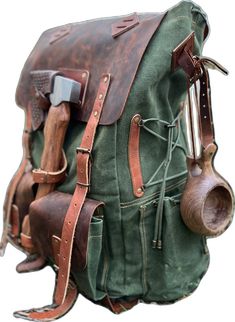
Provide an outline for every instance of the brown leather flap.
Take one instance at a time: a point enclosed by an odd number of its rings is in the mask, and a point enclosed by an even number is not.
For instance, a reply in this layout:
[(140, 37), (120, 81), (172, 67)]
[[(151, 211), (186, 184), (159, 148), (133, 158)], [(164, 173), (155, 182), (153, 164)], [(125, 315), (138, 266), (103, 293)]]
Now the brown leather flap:
[[(70, 204), (72, 197), (72, 195), (59, 192), (53, 192), (48, 195), (32, 203), (30, 209), (30, 221), (32, 237), (33, 242), (43, 256), (52, 258), (56, 261), (56, 256), (59, 254), (54, 254), (53, 241), (53, 236), (58, 236), (58, 241), (61, 236), (64, 219)], [(100, 215), (99, 211), (103, 205), (102, 202), (90, 199), (87, 198), (82, 209), (76, 229), (73, 251), (72, 262), (72, 269), (74, 272), (84, 270), (87, 264), (87, 250), (88, 246), (89, 230), (93, 215), (95, 214)]]
[[(111, 74), (112, 82), (105, 104), (100, 124), (105, 125), (111, 124), (118, 120), (122, 114), (129, 93), (143, 55), (150, 40), (160, 24), (166, 13), (156, 13), (152, 14), (141, 14), (122, 17), (117, 17), (88, 21), (69, 25), (52, 29), (45, 32), (39, 40), (27, 61), (22, 72), (16, 95), (16, 100), (18, 105), (24, 108), (28, 107), (33, 98), (32, 81), (29, 73), (34, 70), (58, 70), (62, 68), (72, 69), (87, 70), (90, 74), (90, 78), (84, 105), (81, 109), (76, 112), (75, 118), (81, 121), (87, 121), (91, 111), (95, 98), (100, 78), (102, 74), (107, 73)], [(124, 28), (123, 32), (114, 37), (112, 35), (114, 25), (117, 28)], [(129, 22), (130, 18), (136, 20), (132, 23)]]

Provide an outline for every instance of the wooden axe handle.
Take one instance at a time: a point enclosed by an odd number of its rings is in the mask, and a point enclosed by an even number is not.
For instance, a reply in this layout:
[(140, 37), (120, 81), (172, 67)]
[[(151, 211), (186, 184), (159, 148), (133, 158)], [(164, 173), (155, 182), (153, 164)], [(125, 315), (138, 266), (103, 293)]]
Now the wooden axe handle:
[[(69, 103), (63, 103), (57, 107), (51, 106), (49, 110), (44, 129), (44, 147), (42, 155), (41, 160), (40, 168), (45, 171), (51, 172), (55, 172), (59, 170), (61, 162), (62, 156), (62, 151), (65, 137), (69, 123), (70, 119), (70, 108)], [(39, 184), (36, 196), (36, 200), (43, 197), (53, 191), (55, 187), (55, 184), (51, 184), (43, 183), (44, 184)], [(30, 236), (30, 228), (29, 217), (28, 214), (25, 218), (22, 231), (24, 235)]]
[[(45, 171), (52, 172), (57, 172), (60, 168), (62, 157), (62, 151), (65, 137), (70, 119), (70, 107), (68, 103), (62, 103), (60, 106), (56, 107), (51, 106), (47, 118), (44, 129), (44, 149), (42, 154), (40, 168)], [(54, 190), (55, 184), (39, 184), (36, 199), (38, 199), (46, 195)]]

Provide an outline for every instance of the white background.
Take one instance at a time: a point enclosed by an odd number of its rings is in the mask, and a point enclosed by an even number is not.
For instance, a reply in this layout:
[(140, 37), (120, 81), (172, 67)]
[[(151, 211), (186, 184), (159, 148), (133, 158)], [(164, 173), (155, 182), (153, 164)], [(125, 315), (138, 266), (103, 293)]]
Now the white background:
[[(148, 0), (136, 1), (130, 0), (108, 1), (104, 0), (94, 1), (57, 0), (44, 1), (9, 0), (0, 2), (0, 93), (1, 97), (0, 138), (0, 206), (2, 207), (6, 188), (21, 159), (21, 136), (24, 120), (23, 113), (15, 104), (14, 99), (15, 91), (20, 73), (25, 61), (41, 33), (46, 29), (59, 25), (98, 17), (127, 14), (132, 12), (163, 11), (176, 4), (177, 0), (154, 1)], [(98, 322), (115, 321), (124, 322), (128, 321), (143, 322), (143, 320), (154, 321), (169, 321), (194, 322), (210, 320), (227, 322), (234, 321), (234, 302), (235, 270), (234, 251), (235, 239), (234, 225), (220, 238), (208, 242), (211, 254), (211, 263), (209, 271), (202, 281), (198, 290), (190, 297), (171, 306), (139, 305), (130, 311), (119, 316), (115, 316), (105, 309), (88, 302), (80, 296), (73, 310), (60, 321), (90, 321), (94, 319)], [(234, 145), (235, 121), (235, 108), (234, 104), (235, 82), (234, 23), (235, 25), (233, 2), (228, 0), (220, 1), (198, 0), (198, 2), (208, 14), (212, 31), (209, 39), (205, 46), (204, 55), (213, 57), (223, 64), (230, 70), (230, 74), (227, 78), (216, 72), (211, 72), (213, 107), (216, 134), (219, 151), (216, 157), (216, 167), (230, 182), (235, 189), (234, 164), (235, 166)], [(54, 283), (54, 274), (48, 267), (41, 272), (22, 275), (18, 275), (15, 271), (16, 264), (24, 259), (23, 255), (9, 245), (4, 259), (0, 258), (0, 321), (10, 322), (16, 320), (11, 316), (14, 310), (41, 306), (51, 303), (52, 294)]]

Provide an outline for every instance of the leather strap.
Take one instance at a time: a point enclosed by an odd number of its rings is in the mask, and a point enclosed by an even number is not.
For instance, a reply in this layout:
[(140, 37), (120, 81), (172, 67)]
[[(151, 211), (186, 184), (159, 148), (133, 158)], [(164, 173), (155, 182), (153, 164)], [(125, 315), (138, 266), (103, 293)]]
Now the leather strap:
[(25, 112), (25, 126), (23, 134), (22, 144), (23, 148), (23, 157), (20, 165), (16, 173), (13, 177), (8, 187), (5, 199), (4, 206), (4, 225), (3, 232), (0, 244), (0, 256), (4, 256), (5, 251), (8, 241), (8, 233), (12, 234), (10, 230), (9, 232), (9, 227), (11, 227), (11, 214), (12, 206), (17, 187), (22, 177), (27, 169), (31, 167), (31, 163), (30, 161), (31, 157), (30, 150), (30, 146), (31, 124), (31, 108), (29, 105)]
[(54, 294), (54, 305), (37, 310), (15, 312), (15, 316), (30, 320), (50, 321), (64, 315), (72, 306), (76, 299), (78, 292), (74, 284), (71, 288), (70, 274), (73, 243), (76, 227), (80, 213), (89, 189), (90, 181), (90, 155), (92, 151), (97, 127), (101, 116), (105, 100), (110, 84), (110, 74), (104, 74), (101, 79), (96, 99), (95, 100), (92, 112), (88, 121), (80, 146), (77, 150), (77, 168), (78, 180), (73, 197), (68, 210), (66, 214), (62, 231), (59, 261), (59, 272)]
[(32, 171), (33, 177), (34, 182), (40, 184), (52, 184), (59, 183), (65, 180), (66, 176), (66, 170), (68, 165), (66, 156), (63, 150), (63, 168), (60, 170), (55, 172), (51, 172), (45, 171), (41, 169), (35, 169)]
[(131, 122), (129, 138), (128, 151), (129, 160), (129, 164), (132, 182), (133, 192), (135, 196), (139, 198), (143, 196), (144, 194), (143, 185), (143, 181), (141, 168), (140, 157), (139, 149), (140, 137), (140, 128), (139, 124), (141, 120), (141, 115), (137, 114), (132, 118)]
[(53, 235), (52, 238), (52, 243), (53, 257), (55, 262), (55, 266), (57, 270), (59, 266), (60, 249), (61, 239), (61, 238), (57, 237), (59, 236)]
[(208, 144), (214, 143), (215, 138), (214, 140), (215, 135), (214, 134), (214, 127), (212, 113), (211, 105), (210, 90), (211, 92), (210, 86), (210, 82), (209, 75), (208, 71), (203, 64), (201, 65), (202, 71), (202, 75), (200, 79), (200, 105), (199, 103), (200, 111), (200, 117), (199, 117), (201, 133), (201, 141), (204, 148), (205, 148), (210, 145)]
[(31, 321), (52, 321), (59, 318), (67, 313), (73, 306), (78, 296), (78, 291), (76, 285), (70, 280), (65, 300), (63, 304), (57, 307), (53, 304), (39, 309), (33, 309), (25, 311), (17, 311), (14, 313), (14, 317), (23, 319)]
[[(199, 111), (200, 135), (202, 145), (205, 149), (209, 145), (215, 141), (213, 120), (212, 115), (210, 85), (209, 77), (208, 68), (216, 69), (226, 75), (228, 74), (228, 71), (216, 61), (212, 59), (205, 57), (198, 57), (193, 55), (194, 41), (194, 33), (192, 33), (180, 44), (177, 47), (173, 52), (172, 59), (173, 70), (180, 66), (183, 69), (188, 79), (188, 87), (192, 84), (199, 80), (200, 84)], [(192, 133), (193, 138), (193, 129), (191, 129)], [(188, 89), (188, 96), (189, 94), (189, 87)]]
[(11, 215), (11, 237), (13, 238), (17, 238), (20, 232), (20, 226), (19, 211), (18, 207), (14, 204), (12, 204)]
[(70, 273), (73, 242), (77, 222), (89, 188), (90, 182), (90, 155), (93, 147), (96, 130), (99, 122), (110, 82), (110, 74), (105, 74), (101, 79), (97, 96), (95, 100), (94, 106), (85, 130), (80, 147), (77, 150), (77, 170), (78, 180), (72, 200), (64, 221), (61, 239), (59, 267), (58, 281), (55, 294), (55, 302), (59, 305), (63, 303), (65, 299)]

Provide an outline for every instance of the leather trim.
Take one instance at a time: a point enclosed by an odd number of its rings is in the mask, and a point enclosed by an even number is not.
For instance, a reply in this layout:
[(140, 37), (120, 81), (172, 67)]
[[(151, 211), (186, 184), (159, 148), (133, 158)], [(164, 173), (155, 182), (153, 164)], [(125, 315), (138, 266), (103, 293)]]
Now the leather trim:
[(138, 299), (127, 301), (117, 299), (117, 300), (112, 299), (107, 296), (99, 303), (103, 306), (107, 308), (112, 312), (116, 314), (120, 314), (127, 311), (131, 309), (138, 304)]
[(128, 31), (136, 26), (140, 23), (137, 13), (134, 13), (124, 18), (119, 21), (112, 24), (112, 37), (115, 38)]
[(172, 55), (172, 71), (174, 72), (177, 68), (182, 67), (189, 77), (193, 77), (195, 69), (194, 63), (192, 57), (192, 55), (187, 54), (189, 53), (193, 53), (194, 49), (194, 42), (195, 34), (196, 33), (192, 32), (173, 50)]
[(50, 44), (52, 44), (58, 41), (69, 34), (71, 32), (72, 28), (72, 24), (68, 24), (70, 25), (63, 26), (58, 30), (57, 31), (57, 32), (53, 34), (50, 40)]
[[(26, 63), (21, 75), (16, 95), (17, 104), (22, 107), (26, 106), (32, 100), (35, 95), (30, 74), (31, 71), (40, 70), (58, 70), (63, 67), (70, 69), (87, 70), (90, 74), (89, 84), (87, 88), (87, 94), (82, 109), (75, 109), (72, 118), (80, 121), (87, 122), (91, 113), (100, 77), (104, 71), (113, 75), (112, 85), (104, 105), (104, 111), (100, 120), (100, 124), (105, 125), (110, 125), (117, 121), (121, 116), (124, 110), (127, 99), (143, 56), (152, 37), (157, 30), (167, 13), (152, 13), (150, 14), (138, 14), (140, 23), (127, 32), (114, 39), (112, 36), (112, 25), (120, 21), (120, 17), (114, 17), (106, 19), (102, 19), (73, 24), (69, 33), (60, 40), (50, 44), (50, 41), (54, 34), (60, 31), (61, 27), (49, 30), (42, 35)], [(125, 19), (124, 15), (121, 19)]]
[(132, 119), (131, 121), (129, 139), (128, 150), (129, 164), (132, 182), (133, 193), (136, 197), (141, 198), (144, 194), (142, 173), (140, 159), (139, 147), (140, 141), (140, 128), (139, 123), (141, 120), (141, 116), (137, 113)]

